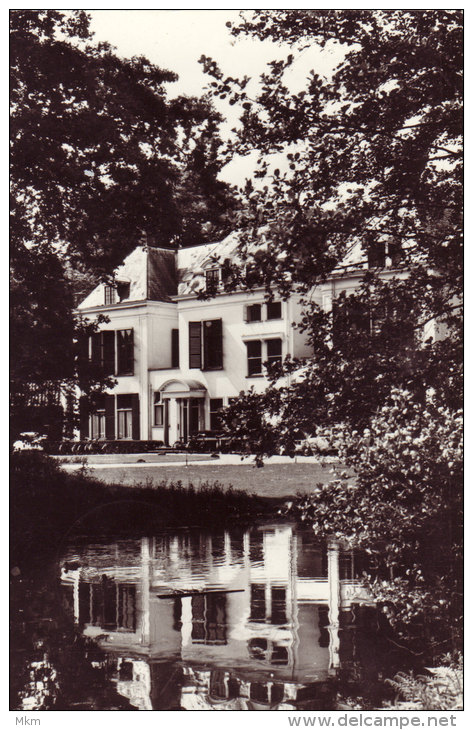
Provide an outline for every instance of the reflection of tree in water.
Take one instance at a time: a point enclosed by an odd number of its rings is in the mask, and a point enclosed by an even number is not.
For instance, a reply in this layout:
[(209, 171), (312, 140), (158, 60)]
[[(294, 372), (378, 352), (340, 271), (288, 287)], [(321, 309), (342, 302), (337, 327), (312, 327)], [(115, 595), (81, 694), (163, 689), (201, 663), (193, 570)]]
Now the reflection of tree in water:
[[(11, 654), (10, 709), (49, 710), (135, 710), (128, 701), (118, 694), (110, 679), (114, 670), (114, 662), (91, 640), (81, 635), (74, 626), (72, 607), (72, 594), (59, 585), (59, 581), (49, 572), (49, 577), (40, 580), (36, 578), (15, 579), (11, 588)], [(47, 575), (48, 571), (44, 570), (43, 575)]]

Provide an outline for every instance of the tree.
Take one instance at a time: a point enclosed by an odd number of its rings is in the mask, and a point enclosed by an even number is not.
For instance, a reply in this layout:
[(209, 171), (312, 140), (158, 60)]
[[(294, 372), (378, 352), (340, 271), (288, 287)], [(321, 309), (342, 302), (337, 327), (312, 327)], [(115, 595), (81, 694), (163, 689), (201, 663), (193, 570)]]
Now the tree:
[[(241, 129), (228, 146), (234, 153), (245, 154), (256, 148), (260, 153), (255, 177), (264, 179), (259, 187), (247, 182), (240, 219), (247, 231), (247, 241), (263, 233), (269, 245), (258, 252), (259, 283), (276, 288), (285, 296), (295, 290), (307, 294), (353, 251), (358, 250), (373, 262), (381, 262), (386, 251), (395, 257), (404, 274), (384, 279), (381, 263), (368, 271), (357, 296), (333, 306), (338, 310), (326, 315), (309, 302), (305, 325), (316, 354), (313, 361), (305, 364), (312, 398), (298, 398), (303, 410), (292, 410), (295, 417), (313, 412), (312, 422), (339, 419), (341, 407), (346, 417), (367, 420), (393, 386), (408, 387), (422, 400), (429, 386), (444, 388), (444, 395), (455, 408), (461, 398), (462, 201), (461, 129), (462, 75), (462, 11), (253, 11), (232, 31), (235, 36), (243, 33), (291, 45), (287, 60), (271, 63), (269, 72), (261, 77), (259, 89), (251, 98), (249, 79), (225, 78), (215, 62), (204, 56), (201, 63), (211, 76), (214, 93), (241, 107)], [(298, 55), (311, 46), (338, 51), (341, 60), (331, 74), (310, 73), (306, 87), (295, 95), (286, 84), (286, 75), (298, 60)], [(449, 327), (444, 343), (424, 343), (423, 327), (434, 320)], [(335, 343), (331, 333), (347, 305), (366, 316), (345, 318), (345, 336)], [(385, 325), (376, 331), (366, 325), (370, 314), (384, 312)], [(294, 405), (304, 384), (294, 389)], [(300, 362), (285, 366), (298, 370)]]
[[(461, 165), (462, 11), (349, 10), (325, 11), (256, 11), (231, 30), (236, 36), (245, 33), (291, 46), (286, 61), (273, 62), (251, 98), (249, 79), (224, 78), (214, 60), (202, 58), (215, 92), (242, 108), (241, 128), (229, 147), (239, 155), (258, 149), (257, 185), (247, 182), (240, 219), (250, 241), (263, 233), (269, 244), (258, 252), (262, 273), (259, 282), (286, 295), (295, 290), (307, 295), (304, 325), (315, 356), (303, 362), (287, 361), (272, 371), (272, 385), (253, 403), (276, 438), (270, 448), (284, 447), (291, 454), (298, 429), (314, 435), (322, 426), (352, 471), (353, 485), (342, 478), (315, 490), (313, 496), (292, 505), (297, 515), (315, 526), (372, 552), (378, 569), (386, 565), (394, 571), (385, 582), (376, 569), (370, 573), (370, 584), (394, 625), (424, 648), (446, 650), (451, 631), (458, 647), (461, 524), (462, 286), (462, 169)], [(328, 313), (311, 303), (310, 289), (324, 281), (348, 253), (358, 250), (372, 263), (355, 294), (337, 298)], [(285, 78), (300, 56), (310, 45), (337, 51), (340, 63), (325, 75), (311, 71), (305, 89), (292, 93)], [(423, 328), (431, 322), (443, 323), (443, 339), (426, 338)], [(384, 254), (395, 260), (397, 273), (384, 275)], [(238, 418), (240, 405), (234, 401), (227, 417)], [(291, 386), (280, 376), (292, 372)]]
[(71, 290), (76, 272), (105, 277), (139, 244), (185, 246), (198, 240), (211, 240), (230, 231), (229, 215), (233, 204), (229, 186), (217, 180), (220, 165), (218, 127), (220, 119), (208, 102), (192, 98), (167, 99), (166, 85), (177, 79), (175, 74), (156, 67), (143, 57), (120, 59), (108, 44), (93, 44), (85, 11), (16, 10), (11, 12), (11, 262), (13, 286), (12, 311), (12, 385), (13, 403), (23, 399), (30, 383), (35, 391), (47, 381), (58, 386), (77, 372), (71, 358), (74, 339), (81, 336), (82, 326), (75, 332)]

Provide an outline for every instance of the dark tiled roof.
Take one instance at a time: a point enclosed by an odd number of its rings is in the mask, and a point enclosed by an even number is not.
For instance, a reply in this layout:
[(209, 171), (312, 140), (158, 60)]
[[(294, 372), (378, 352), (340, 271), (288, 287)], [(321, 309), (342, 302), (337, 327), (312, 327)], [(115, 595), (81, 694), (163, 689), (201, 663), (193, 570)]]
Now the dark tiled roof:
[(158, 301), (171, 301), (171, 298), (177, 294), (176, 252), (173, 250), (149, 247), (147, 259), (147, 299)]

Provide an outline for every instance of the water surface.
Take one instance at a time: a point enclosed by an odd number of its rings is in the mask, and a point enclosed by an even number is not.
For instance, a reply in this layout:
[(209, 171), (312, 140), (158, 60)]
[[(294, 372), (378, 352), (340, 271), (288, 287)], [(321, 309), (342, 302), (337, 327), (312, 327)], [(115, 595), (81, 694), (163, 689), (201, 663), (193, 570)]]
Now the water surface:
[(241, 710), (340, 709), (360, 694), (367, 707), (380, 702), (384, 690), (383, 677), (392, 675), (400, 660), (380, 621), (380, 615), (362, 581), (363, 556), (343, 551), (337, 543), (317, 540), (312, 531), (279, 522), (246, 529), (204, 531), (197, 529), (167, 531), (139, 539), (71, 543), (50, 569), (50, 582), (19, 584), (15, 587), (17, 620), (13, 633), (12, 708), (37, 709)]

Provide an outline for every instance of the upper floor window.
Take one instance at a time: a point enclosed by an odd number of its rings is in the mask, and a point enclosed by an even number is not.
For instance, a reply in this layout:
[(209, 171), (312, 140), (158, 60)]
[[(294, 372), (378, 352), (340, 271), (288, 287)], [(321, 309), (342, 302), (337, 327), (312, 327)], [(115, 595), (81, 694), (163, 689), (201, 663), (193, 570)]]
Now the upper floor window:
[(282, 363), (282, 342), (280, 338), (274, 338), (266, 341), (267, 355), (267, 362), (270, 364)]
[[(245, 322), (259, 322), (263, 320), (263, 305), (260, 303), (245, 305)], [(266, 303), (266, 319), (269, 320), (281, 319), (282, 315), (282, 305), (280, 300)]]
[(105, 285), (104, 288), (104, 301), (105, 305), (111, 305), (116, 303), (116, 290), (114, 286), (110, 285)]
[(133, 329), (129, 329), (125, 330), (117, 330), (117, 375), (126, 375), (133, 374), (134, 370), (134, 352)]
[(101, 370), (104, 375), (113, 375), (115, 371), (115, 333), (112, 329), (95, 332), (91, 337), (91, 343), (90, 360), (97, 368)]
[(126, 330), (105, 330), (94, 333), (91, 337), (91, 342), (90, 359), (93, 364), (102, 370), (103, 375), (133, 375), (134, 371), (134, 354), (133, 329)]
[(246, 322), (259, 322), (262, 318), (261, 314), (262, 310), (262, 305), (258, 303), (254, 304), (248, 305), (246, 307)]
[(248, 376), (258, 375), (262, 373), (262, 342), (259, 340), (257, 340), (246, 342), (247, 354)]
[(218, 319), (201, 322), (189, 322), (189, 367), (207, 370), (221, 369), (223, 366), (223, 350), (222, 319)]
[(247, 364), (249, 377), (263, 374), (263, 363), (274, 364), (282, 362), (282, 341), (279, 337), (265, 340), (253, 340), (245, 342), (247, 349)]
[(267, 320), (280, 319), (282, 316), (281, 301), (267, 302)]

